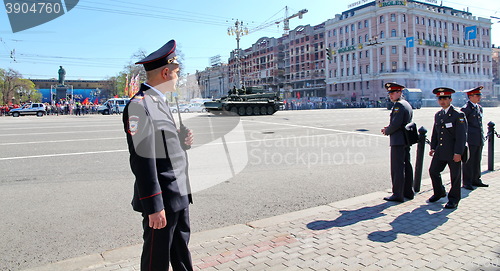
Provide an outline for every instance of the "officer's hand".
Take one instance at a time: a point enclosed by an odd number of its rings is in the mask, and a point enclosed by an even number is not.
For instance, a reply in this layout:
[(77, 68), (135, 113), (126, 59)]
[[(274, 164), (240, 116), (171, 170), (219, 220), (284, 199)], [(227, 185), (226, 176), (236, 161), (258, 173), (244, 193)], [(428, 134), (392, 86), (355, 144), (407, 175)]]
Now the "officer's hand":
[(461, 155), (459, 154), (454, 154), (453, 158), (454, 162), (460, 162), (461, 160)]
[(193, 144), (194, 140), (193, 135), (191, 129), (188, 129), (188, 133), (186, 137), (184, 142), (186, 146), (187, 145), (190, 146)]
[(435, 152), (435, 150), (430, 150), (429, 152), (429, 156), (433, 156)]
[(153, 228), (154, 229), (160, 229), (164, 228), (167, 224), (165, 213), (164, 209), (160, 211), (149, 215), (149, 227)]

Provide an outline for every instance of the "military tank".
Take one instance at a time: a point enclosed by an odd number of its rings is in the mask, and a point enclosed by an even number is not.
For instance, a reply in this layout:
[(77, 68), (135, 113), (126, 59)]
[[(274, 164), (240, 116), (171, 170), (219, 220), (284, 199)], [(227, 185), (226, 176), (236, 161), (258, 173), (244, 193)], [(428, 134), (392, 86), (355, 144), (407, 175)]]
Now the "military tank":
[(206, 109), (210, 112), (217, 115), (224, 114), (238, 115), (242, 116), (259, 115), (271, 115), (278, 111), (281, 105), (283, 104), (280, 97), (279, 92), (265, 92), (263, 89), (255, 87), (250, 87), (238, 89), (234, 88), (228, 92), (228, 95), (213, 101), (209, 101), (204, 103)]

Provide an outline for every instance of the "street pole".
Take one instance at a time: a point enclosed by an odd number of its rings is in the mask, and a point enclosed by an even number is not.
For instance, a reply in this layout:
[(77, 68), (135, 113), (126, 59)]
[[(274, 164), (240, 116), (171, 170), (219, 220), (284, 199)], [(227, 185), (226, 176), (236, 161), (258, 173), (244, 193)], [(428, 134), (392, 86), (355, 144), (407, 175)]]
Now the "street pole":
[(248, 33), (248, 28), (244, 27), (242, 21), (236, 20), (234, 27), (229, 27), (228, 30), (228, 35), (235, 35), (236, 37), (237, 47), (235, 53), (236, 60), (237, 78), (237, 82), (238, 88), (241, 88), (241, 65), (240, 56), (241, 58), (240, 51), (240, 46), (239, 44), (241, 36), (249, 34)]

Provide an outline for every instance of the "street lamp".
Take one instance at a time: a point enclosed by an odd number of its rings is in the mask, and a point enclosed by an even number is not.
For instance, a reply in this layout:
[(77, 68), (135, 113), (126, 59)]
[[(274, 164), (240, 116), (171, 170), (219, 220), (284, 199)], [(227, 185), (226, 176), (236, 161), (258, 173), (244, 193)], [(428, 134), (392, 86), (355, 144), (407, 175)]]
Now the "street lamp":
[(228, 35), (232, 35), (236, 36), (237, 46), (235, 53), (236, 62), (237, 76), (237, 83), (239, 88), (241, 88), (241, 72), (240, 53), (240, 48), (239, 43), (241, 36), (248, 35), (249, 32), (247, 28), (243, 26), (243, 22), (238, 20), (237, 19), (233, 27), (229, 27), (228, 30)]

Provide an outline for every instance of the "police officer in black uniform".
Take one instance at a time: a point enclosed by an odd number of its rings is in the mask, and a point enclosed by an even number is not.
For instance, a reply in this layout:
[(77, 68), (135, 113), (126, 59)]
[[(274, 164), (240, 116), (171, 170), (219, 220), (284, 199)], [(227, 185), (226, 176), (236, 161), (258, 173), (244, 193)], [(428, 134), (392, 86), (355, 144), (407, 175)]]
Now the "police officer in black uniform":
[(464, 113), (456, 110), (451, 104), (452, 100), (451, 95), (456, 91), (450, 88), (441, 87), (433, 90), (433, 92), (438, 98), (438, 102), (442, 109), (435, 114), (435, 119), (431, 141), (431, 148), (429, 155), (433, 157), (430, 165), (429, 172), (432, 182), (434, 193), (429, 199), (429, 202), (434, 202), (447, 195), (442, 180), (441, 173), (448, 164), (451, 177), (451, 188), (448, 195), (448, 202), (444, 207), (448, 209), (456, 209), (461, 198), (461, 163), (466, 146), (467, 136), (467, 124)]
[(468, 126), (467, 139), (469, 150), (469, 158), (463, 165), (463, 188), (470, 190), (475, 190), (474, 186), (481, 187), (488, 187), (489, 185), (483, 183), (480, 178), (481, 174), (481, 157), (484, 144), (484, 135), (482, 123), (483, 109), (479, 103), (481, 98), (483, 86), (478, 86), (478, 87), (463, 91), (468, 94), (468, 102), (460, 109), (466, 116)]
[(413, 171), (410, 159), (410, 146), (406, 137), (405, 130), (405, 126), (412, 121), (413, 114), (411, 105), (406, 100), (402, 99), (402, 92), (405, 86), (394, 83), (386, 83), (385, 86), (392, 102), (394, 102), (390, 116), (390, 124), (382, 129), (381, 130), (382, 134), (390, 136), (391, 156), (392, 195), (389, 197), (385, 197), (383, 200), (399, 202), (403, 202), (404, 198), (413, 199), (414, 197), (413, 182)]
[(180, 138), (176, 124), (166, 100), (165, 93), (174, 91), (178, 76), (179, 66), (175, 52), (176, 42), (172, 39), (162, 47), (137, 63), (143, 65), (147, 74), (147, 80), (126, 106), (123, 116), (123, 120), (130, 156), (130, 166), (135, 177), (134, 194), (132, 204), (134, 210), (143, 213), (144, 244), (141, 260), (141, 271), (169, 270), (169, 262), (174, 270), (193, 270), (191, 257), (188, 245), (190, 234), (189, 211), (188, 205), (192, 202), (188, 174), (188, 163), (185, 149), (193, 143), (193, 137), (190, 130), (185, 138)]

